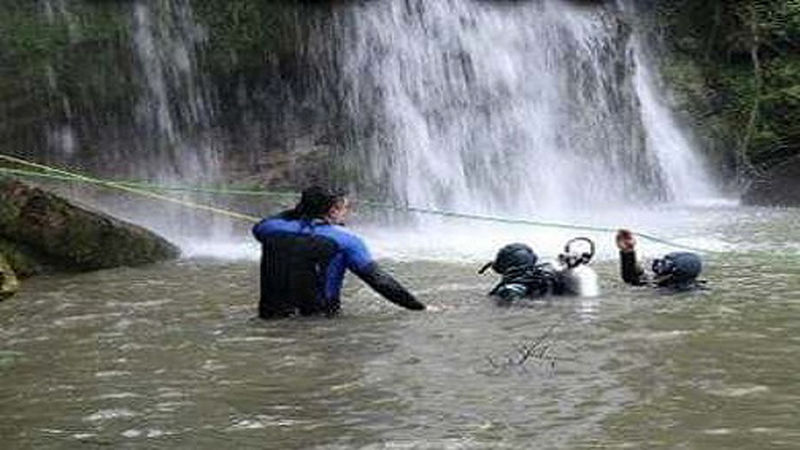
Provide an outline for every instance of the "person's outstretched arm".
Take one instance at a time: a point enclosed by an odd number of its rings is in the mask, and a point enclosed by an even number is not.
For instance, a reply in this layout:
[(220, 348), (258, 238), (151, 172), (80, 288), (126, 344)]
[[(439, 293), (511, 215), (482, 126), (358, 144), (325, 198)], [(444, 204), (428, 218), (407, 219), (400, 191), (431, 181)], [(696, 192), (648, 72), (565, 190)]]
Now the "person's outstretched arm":
[(410, 310), (425, 310), (425, 305), (419, 301), (393, 277), (379, 266), (371, 257), (366, 245), (358, 237), (352, 236), (345, 247), (345, 253), (347, 260), (347, 267), (373, 289), (390, 302)]
[(628, 284), (639, 286), (648, 283), (644, 271), (637, 261), (635, 249), (636, 242), (633, 234), (629, 230), (621, 229), (616, 236), (616, 242), (620, 252), (620, 262), (621, 276), (624, 282)]
[(414, 310), (425, 310), (425, 305), (419, 301), (393, 277), (385, 271), (376, 263), (373, 262), (361, 269), (353, 271), (356, 275), (378, 293), (391, 302), (407, 309)]

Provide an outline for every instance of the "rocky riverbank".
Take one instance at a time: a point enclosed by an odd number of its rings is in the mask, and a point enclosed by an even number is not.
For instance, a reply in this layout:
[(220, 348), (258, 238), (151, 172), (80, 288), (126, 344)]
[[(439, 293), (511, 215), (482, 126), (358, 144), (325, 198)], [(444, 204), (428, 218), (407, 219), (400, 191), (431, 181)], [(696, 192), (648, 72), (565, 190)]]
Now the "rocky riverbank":
[(11, 294), (15, 289), (17, 276), (22, 278), (42, 273), (58, 271), (85, 271), (124, 266), (133, 266), (157, 262), (178, 257), (181, 251), (174, 245), (157, 235), (141, 227), (117, 219), (108, 215), (81, 207), (46, 191), (9, 178), (0, 178), (0, 272), (2, 276), (2, 292)]

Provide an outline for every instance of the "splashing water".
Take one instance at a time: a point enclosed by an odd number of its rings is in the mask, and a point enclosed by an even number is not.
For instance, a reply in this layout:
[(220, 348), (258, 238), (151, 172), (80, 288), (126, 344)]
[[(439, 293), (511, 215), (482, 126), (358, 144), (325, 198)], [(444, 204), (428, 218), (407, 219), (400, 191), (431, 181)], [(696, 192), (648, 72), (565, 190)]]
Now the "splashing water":
[(345, 28), (343, 68), (351, 112), (363, 126), (354, 143), (362, 183), (381, 186), (396, 200), (423, 207), (445, 207), (465, 211), (524, 214), (539, 213), (558, 214), (582, 208), (690, 200), (696, 195), (714, 196), (709, 177), (667, 109), (660, 101), (632, 30), (614, 7), (578, 7), (555, 1), (506, 4), (468, 0), (449, 0), (440, 2), (370, 2), (353, 6), (340, 12)]
[[(419, 207), (614, 226), (627, 222), (629, 206), (705, 204), (719, 196), (702, 160), (662, 98), (650, 59), (631, 22), (633, 13), (615, 5), (578, 6), (564, 1), (513, 2), (389, 0), (338, 4), (314, 35), (332, 36), (326, 50), (336, 55), (328, 77), (315, 88), (336, 91), (342, 100), (348, 139), (335, 169), (349, 180), (357, 193)], [(220, 164), (224, 152), (257, 152), (262, 149), (228, 149), (210, 133), (217, 121), (215, 93), (196, 64), (206, 33), (194, 19), (190, 0), (161, 0), (157, 2), (135, 1), (130, 7), (133, 56), (141, 87), (136, 112), (137, 140), (121, 146), (134, 148), (136, 156), (117, 156), (131, 174), (167, 182), (187, 183), (215, 181), (224, 176)], [(246, 240), (221, 219), (209, 225), (197, 220), (193, 211), (153, 214), (154, 208), (114, 202), (104, 208), (160, 231), (193, 254), (238, 255), (250, 250), (228, 251), (222, 243)], [(474, 244), (476, 225), (417, 218), (433, 241), (424, 245), (452, 254), (452, 243), (460, 236)], [(397, 229), (377, 245), (391, 255), (406, 254), (396, 247), (417, 248), (423, 240), (413, 227), (407, 240)], [(544, 234), (541, 230), (479, 227), (491, 242)], [(66, 151), (74, 146), (69, 127), (50, 132)], [(547, 242), (554, 251), (568, 235), (555, 231)], [(66, 12), (62, 1), (46, 10)]]

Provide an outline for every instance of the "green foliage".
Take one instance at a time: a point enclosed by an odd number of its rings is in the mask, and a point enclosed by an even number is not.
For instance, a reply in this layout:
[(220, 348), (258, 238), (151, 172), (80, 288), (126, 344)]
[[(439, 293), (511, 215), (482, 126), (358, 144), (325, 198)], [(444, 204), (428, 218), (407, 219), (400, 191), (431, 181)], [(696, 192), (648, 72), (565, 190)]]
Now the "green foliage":
[[(10, 148), (43, 148), (46, 138), (42, 130), (64, 123), (87, 125), (78, 131), (80, 152), (92, 152), (93, 136), (102, 132), (105, 126), (118, 126), (122, 129), (131, 125), (143, 83), (134, 52), (133, 31), (134, 3), (129, 1), (74, 0), (62, 2), (49, 2), (25, 0), (5, 0), (0, 3), (0, 140)], [(234, 101), (232, 92), (243, 79), (257, 87), (265, 79), (303, 68), (295, 65), (308, 37), (300, 23), (318, 17), (314, 12), (325, 9), (326, 5), (308, 5), (294, 1), (225, 0), (194, 0), (190, 2), (194, 18), (205, 36), (198, 44), (197, 60), (198, 70), (219, 87), (223, 101)], [(165, 26), (173, 26), (174, 17), (156, 18), (156, 33), (163, 31), (168, 36)], [(151, 11), (165, 15), (175, 14), (169, 1), (163, 1)]]
[(4, 60), (14, 62), (23, 69), (23, 74), (37, 76), (43, 64), (48, 64), (55, 60), (67, 58), (83, 50), (104, 48), (110, 43), (117, 43), (127, 39), (127, 22), (123, 14), (124, 6), (113, 2), (106, 2), (91, 6), (81, 3), (72, 3), (70, 13), (54, 13), (49, 16), (41, 11), (38, 3), (17, 0), (3, 3), (0, 7), (0, 53)]
[(297, 50), (300, 32), (297, 23), (298, 6), (287, 2), (279, 2), (243, 0), (208, 0), (194, 4), (195, 13), (200, 23), (204, 24), (207, 34), (205, 57), (210, 60), (210, 69), (215, 70), (226, 71), (263, 68), (266, 63), (287, 54), (294, 54)]
[(101, 110), (107, 112), (119, 110), (133, 93), (129, 59), (124, 51), (129, 44), (129, 4), (122, 2), (103, 2), (97, 3), (67, 2), (68, 10), (46, 11), (43, 3), (20, 0), (9, 0), (0, 3), (0, 118), (6, 125), (2, 137), (7, 145), (36, 145), (30, 142), (21, 142), (33, 134), (32, 128), (38, 128), (40, 133), (43, 124), (59, 123), (71, 117), (88, 115), (92, 111)]
[[(706, 126), (727, 142), (728, 152), (744, 151), (744, 157), (755, 165), (770, 166), (800, 153), (800, 45), (800, 0), (682, 0), (671, 2), (661, 2), (657, 12), (660, 22), (665, 24), (666, 37), (674, 52), (665, 65), (665, 76), (682, 96), (687, 110), (694, 116), (701, 127)], [(676, 60), (683, 63), (674, 65)]]

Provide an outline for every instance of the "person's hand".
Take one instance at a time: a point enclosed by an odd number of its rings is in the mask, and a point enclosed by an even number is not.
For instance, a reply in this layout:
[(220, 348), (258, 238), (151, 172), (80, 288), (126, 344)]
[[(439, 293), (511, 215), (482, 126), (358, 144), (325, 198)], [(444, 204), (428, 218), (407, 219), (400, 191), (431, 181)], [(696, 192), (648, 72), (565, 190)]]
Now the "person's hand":
[(636, 243), (635, 237), (631, 231), (626, 229), (621, 229), (617, 231), (616, 240), (616, 244), (620, 251), (627, 252), (634, 251)]

